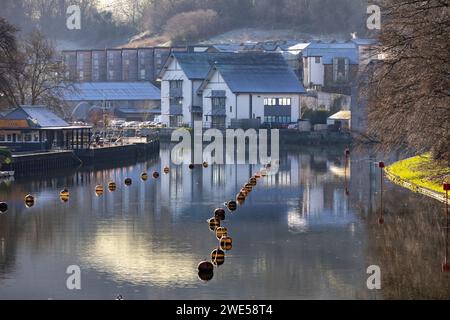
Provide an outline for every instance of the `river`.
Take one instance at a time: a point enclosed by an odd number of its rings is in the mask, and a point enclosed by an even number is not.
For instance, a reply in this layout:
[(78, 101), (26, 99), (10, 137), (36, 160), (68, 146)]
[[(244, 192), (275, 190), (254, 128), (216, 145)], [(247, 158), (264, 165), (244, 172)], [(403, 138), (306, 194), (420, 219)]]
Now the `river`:
[[(197, 272), (197, 263), (208, 258), (218, 242), (206, 222), (223, 203), (234, 198), (241, 187), (260, 166), (238, 165), (217, 165), (191, 170), (186, 166), (172, 166), (170, 173), (145, 182), (140, 179), (141, 172), (161, 171), (168, 164), (169, 150), (163, 146), (160, 157), (136, 164), (126, 164), (119, 167), (95, 167), (18, 179), (0, 184), (0, 200), (9, 203), (9, 212), (0, 215), (0, 299), (114, 299), (120, 294), (126, 299), (385, 299), (450, 299), (450, 276), (441, 272), (445, 256), (445, 217), (442, 204), (385, 182), (384, 203), (384, 224), (380, 225), (380, 171), (366, 154), (353, 153), (346, 171), (344, 151), (338, 147), (282, 149), (279, 172), (260, 181), (245, 203), (233, 214), (228, 213), (224, 223), (233, 239), (233, 249), (226, 253), (225, 263), (214, 271), (214, 278), (208, 282), (200, 281)], [(69, 290), (66, 285), (68, 266), (79, 265), (81, 272), (81, 290)], [(376, 265), (381, 269), (381, 290), (369, 290), (367, 286), (367, 267)], [(96, 196), (95, 185), (107, 185), (108, 181), (116, 181), (117, 191)], [(66, 187), (70, 192), (70, 200), (65, 203), (59, 200), (59, 191)], [(26, 194), (35, 195), (34, 207), (27, 208), (22, 200)], [(133, 178), (133, 184), (128, 187), (123, 184), (124, 178)]]

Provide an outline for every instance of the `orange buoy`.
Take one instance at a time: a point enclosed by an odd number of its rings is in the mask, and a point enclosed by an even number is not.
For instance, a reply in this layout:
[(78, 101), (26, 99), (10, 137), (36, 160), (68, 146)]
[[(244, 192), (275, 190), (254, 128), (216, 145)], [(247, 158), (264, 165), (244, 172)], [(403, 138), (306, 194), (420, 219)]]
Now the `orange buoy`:
[(95, 189), (95, 192), (98, 197), (102, 196), (104, 192), (104, 190), (103, 186), (97, 185)]
[(246, 198), (248, 196), (249, 192), (244, 188), (243, 187), (240, 191), (240, 193), (244, 194)]
[(212, 218), (208, 220), (208, 223), (210, 230), (215, 232), (215, 231), (219, 226), (220, 228), (221, 222), (221, 220), (216, 218)]
[(70, 195), (68, 189), (62, 189), (64, 190), (60, 191), (60, 200), (65, 203), (69, 201), (69, 197)]
[(141, 180), (143, 181), (147, 181), (148, 179), (148, 173), (145, 172), (141, 174)]
[(236, 211), (237, 209), (237, 202), (232, 200), (233, 201), (229, 201), (227, 204), (227, 208), (231, 211)]
[(232, 238), (227, 236), (226, 237), (222, 237), (220, 240), (220, 246), (222, 250), (228, 251), (232, 250)]
[(219, 266), (223, 265), (225, 261), (225, 253), (224, 251), (219, 249), (216, 249), (211, 252), (211, 260), (214, 265)]
[(257, 179), (253, 177), (254, 178), (252, 178), (249, 180), (249, 184), (253, 187), (255, 187), (257, 184)]
[(253, 188), (253, 187), (252, 185), (248, 183), (249, 184), (246, 184), (244, 188), (245, 188), (245, 189), (248, 193), (252, 192)]
[(258, 172), (253, 176), (258, 180), (261, 179), (261, 174), (262, 173)]
[(159, 178), (160, 176), (160, 174), (159, 173), (155, 171), (154, 173), (153, 171), (153, 175), (152, 175), (155, 180)]
[(115, 192), (117, 188), (117, 186), (115, 182), (109, 182), (108, 186), (108, 190), (111, 192)]
[(223, 227), (218, 227), (216, 230), (216, 236), (219, 241), (222, 237), (224, 237), (228, 236), (228, 232), (227, 228)]
[(224, 209), (220, 208), (219, 208), (215, 210), (214, 213), (215, 218), (220, 220), (223, 221), (225, 220), (226, 214)]
[(169, 174), (170, 172), (170, 168), (166, 166), (163, 170), (164, 174)]
[(205, 169), (209, 167), (209, 166), (208, 162), (204, 161), (206, 162), (203, 162), (203, 166)]
[(236, 200), (238, 203), (242, 203), (245, 202), (246, 198), (246, 195), (242, 192), (241, 192), (236, 196)]

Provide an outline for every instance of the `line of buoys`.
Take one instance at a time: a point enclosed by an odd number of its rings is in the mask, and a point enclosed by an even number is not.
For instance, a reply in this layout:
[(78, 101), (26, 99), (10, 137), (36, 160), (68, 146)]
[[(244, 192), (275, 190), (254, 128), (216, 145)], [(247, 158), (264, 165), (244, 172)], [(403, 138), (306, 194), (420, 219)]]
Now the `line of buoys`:
[(99, 185), (98, 184), (95, 188), (95, 193), (97, 197), (99, 197), (103, 195), (104, 194), (104, 190), (103, 186)]
[(125, 185), (127, 186), (131, 186), (132, 184), (132, 179), (130, 178), (126, 178), (124, 181)]
[(4, 202), (0, 202), (0, 213), (2, 213), (2, 214), (7, 212), (8, 210), (8, 204)]
[(108, 186), (108, 190), (111, 192), (115, 192), (117, 188), (117, 184), (114, 182), (109, 182)]
[[(217, 208), (214, 212), (214, 217), (207, 220), (208, 224), (210, 230), (215, 233), (216, 237), (219, 241), (219, 248), (215, 249), (211, 252), (211, 259), (212, 263), (205, 261), (200, 262), (198, 267), (199, 273), (199, 278), (203, 281), (211, 281), (214, 275), (214, 266), (218, 267), (224, 264), (225, 260), (225, 251), (230, 251), (233, 247), (233, 239), (229, 236), (227, 228), (221, 226), (221, 221), (225, 221), (226, 213), (223, 208)], [(259, 179), (268, 175), (268, 171), (272, 167), (269, 163), (264, 169), (252, 176), (249, 180), (236, 196), (236, 200), (230, 200), (223, 205), (231, 212), (236, 211), (238, 204), (243, 205), (248, 195), (252, 192), (254, 187), (256, 187)], [(194, 169), (194, 165), (193, 164), (189, 165), (190, 170)], [(202, 167), (207, 168), (205, 161)]]
[(30, 208), (35, 205), (35, 200), (34, 196), (33, 196), (29, 194), (25, 197), (25, 205), (29, 208)]
[(146, 181), (148, 180), (148, 173), (145, 172), (141, 174), (141, 180), (145, 182)]

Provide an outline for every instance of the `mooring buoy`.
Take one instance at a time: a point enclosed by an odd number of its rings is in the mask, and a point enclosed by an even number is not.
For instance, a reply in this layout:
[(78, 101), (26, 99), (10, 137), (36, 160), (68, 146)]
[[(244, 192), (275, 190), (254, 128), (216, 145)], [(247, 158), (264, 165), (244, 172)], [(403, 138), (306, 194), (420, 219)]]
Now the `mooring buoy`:
[(219, 249), (216, 249), (211, 252), (211, 260), (214, 265), (219, 266), (223, 265), (225, 261), (225, 253), (223, 250)]
[(155, 171), (155, 173), (154, 171), (152, 175), (155, 180), (159, 178), (160, 176), (160, 174), (159, 173)]
[(222, 237), (220, 240), (220, 248), (223, 250), (228, 251), (232, 250), (232, 238), (227, 236), (226, 237)]
[(124, 182), (126, 186), (131, 186), (132, 184), (132, 179), (130, 178), (126, 178)]
[(241, 191), (238, 195), (237, 193), (236, 200), (240, 205), (244, 203), (246, 199), (246, 195), (242, 192)]
[(219, 240), (223, 238), (224, 237), (228, 236), (228, 229), (224, 227), (218, 227), (216, 230), (216, 238)]
[(35, 202), (35, 200), (34, 196), (33, 196), (29, 194), (25, 198), (25, 205), (29, 208), (33, 206), (34, 206)]
[(145, 172), (141, 174), (141, 180), (145, 182), (146, 181), (148, 180), (148, 173)]
[(103, 186), (99, 185), (98, 184), (95, 188), (95, 192), (97, 196), (98, 197), (102, 196), (104, 192), (104, 190)]
[(237, 209), (237, 202), (232, 200), (227, 203), (227, 208), (231, 211), (236, 211)]
[(169, 174), (170, 172), (170, 168), (166, 166), (163, 171), (165, 175), (166, 174)]
[(226, 217), (226, 213), (224, 209), (220, 208), (217, 208), (214, 212), (214, 214), (215, 218), (220, 220), (223, 221), (224, 221)]
[(60, 200), (65, 203), (69, 201), (70, 194), (68, 190), (68, 188), (67, 190), (66, 188), (61, 191), (60, 192)]
[(203, 164), (202, 164), (205, 169), (209, 167), (209, 166), (208, 162), (204, 161)]
[(207, 261), (203, 261), (199, 263), (198, 267), (198, 271), (201, 272), (210, 272), (214, 271), (214, 266), (211, 262)]
[(198, 276), (201, 281), (208, 282), (212, 280), (214, 276), (214, 272), (213, 271), (209, 271), (203, 272), (200, 271), (198, 274)]
[(214, 217), (214, 218), (209, 219), (208, 222), (208, 223), (210, 230), (215, 232), (215, 231), (219, 226), (220, 228), (221, 223), (222, 222), (218, 219)]
[(0, 213), (6, 213), (8, 211), (8, 207), (7, 203), (3, 202), (0, 202)]
[(109, 182), (108, 187), (109, 191), (111, 192), (115, 192), (117, 188), (117, 186), (115, 182)]

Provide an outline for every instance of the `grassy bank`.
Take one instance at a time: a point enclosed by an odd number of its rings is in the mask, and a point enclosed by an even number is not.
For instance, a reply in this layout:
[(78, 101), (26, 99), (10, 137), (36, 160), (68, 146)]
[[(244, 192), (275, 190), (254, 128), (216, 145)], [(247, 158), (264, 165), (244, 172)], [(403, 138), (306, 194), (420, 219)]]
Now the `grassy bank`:
[(394, 176), (417, 187), (427, 189), (433, 192), (443, 195), (444, 193), (443, 188), (443, 184), (445, 181), (450, 182), (450, 168), (441, 166), (434, 162), (430, 155), (426, 155), (418, 156), (397, 162), (385, 169), (388, 175)]

